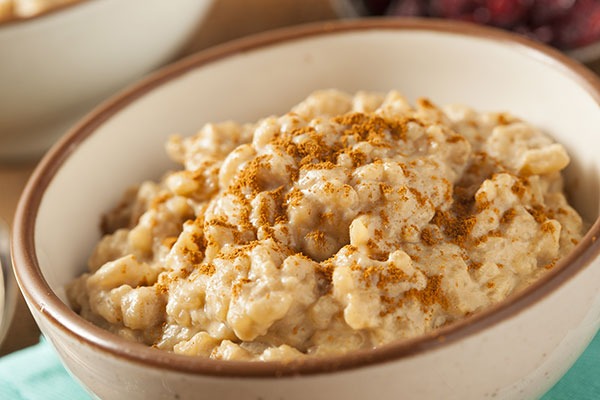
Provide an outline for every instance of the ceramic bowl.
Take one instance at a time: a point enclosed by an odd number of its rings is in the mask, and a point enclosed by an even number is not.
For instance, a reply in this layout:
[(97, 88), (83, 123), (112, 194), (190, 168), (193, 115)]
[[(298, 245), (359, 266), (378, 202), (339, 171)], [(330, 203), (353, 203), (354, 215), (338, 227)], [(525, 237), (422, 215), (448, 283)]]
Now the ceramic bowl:
[[(95, 395), (105, 399), (202, 399), (396, 399), (403, 396), (412, 399), (494, 399), (536, 398), (550, 388), (570, 367), (600, 327), (599, 206), (600, 84), (591, 72), (557, 52), (508, 33), (475, 26), (425, 20), (367, 20), (313, 25), (259, 35), (203, 52), (160, 71), (92, 112), (50, 151), (34, 173), (20, 201), (14, 226), (13, 254), (17, 279), (36, 321), (72, 375)], [(177, 355), (128, 342), (84, 321), (67, 306), (63, 286), (85, 270), (86, 260), (99, 236), (99, 216), (115, 205), (126, 187), (147, 178), (158, 178), (170, 165), (162, 146), (172, 133), (193, 134), (205, 122), (232, 119), (242, 122), (254, 121), (263, 116), (283, 112), (318, 88), (337, 88), (352, 92), (361, 89), (383, 91), (398, 89), (410, 99), (426, 95), (439, 104), (462, 102), (484, 110), (506, 110), (524, 118), (563, 142), (574, 159), (567, 170), (568, 190), (577, 209), (593, 225), (574, 252), (526, 290), (489, 309), (425, 336), (340, 356), (285, 363), (220, 361)]]
[(147, 0), (142, 3), (132, 0), (86, 0), (31, 18), (0, 24), (0, 160), (17, 160), (39, 156), (45, 150), (78, 119), (100, 101), (155, 68), (173, 59), (192, 36), (211, 6), (213, 0), (180, 0), (175, 7), (161, 0)]
[(7, 335), (9, 326), (15, 311), (18, 291), (14, 277), (10, 260), (9, 229), (8, 225), (0, 218), (0, 346)]

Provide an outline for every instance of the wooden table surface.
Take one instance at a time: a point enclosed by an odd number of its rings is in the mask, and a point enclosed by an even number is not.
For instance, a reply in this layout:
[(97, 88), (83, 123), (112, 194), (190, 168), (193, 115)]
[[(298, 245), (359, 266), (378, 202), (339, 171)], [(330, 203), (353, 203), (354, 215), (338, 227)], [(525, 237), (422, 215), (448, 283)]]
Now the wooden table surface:
[[(240, 0), (218, 0), (210, 11), (208, 16), (203, 22), (186, 48), (180, 56), (184, 56), (211, 46), (243, 36), (271, 29), (302, 23), (334, 19), (336, 15), (328, 0), (254, 0), (250, 1)], [(38, 161), (34, 159), (20, 164), (0, 164), (0, 217), (12, 225), (13, 216), (20, 194)], [(37, 343), (40, 337), (40, 333), (23, 299), (19, 297), (16, 310), (7, 336), (0, 346), (0, 356)]]

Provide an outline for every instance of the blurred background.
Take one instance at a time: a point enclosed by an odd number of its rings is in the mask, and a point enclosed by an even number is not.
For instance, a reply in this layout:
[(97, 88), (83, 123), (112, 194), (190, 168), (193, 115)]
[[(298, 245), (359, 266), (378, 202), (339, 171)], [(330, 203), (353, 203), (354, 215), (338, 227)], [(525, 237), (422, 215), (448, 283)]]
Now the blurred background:
[[(395, 18), (414, 17), (454, 19), (493, 26), (515, 32), (554, 47), (585, 64), (596, 72), (600, 71), (600, 1), (594, 0), (254, 0), (179, 0), (173, 3), (162, 0), (0, 0), (0, 218), (10, 224), (21, 192), (29, 176), (42, 155), (55, 141), (92, 108), (145, 75), (168, 63), (215, 45), (237, 38), (271, 29), (311, 22), (344, 18), (383, 17)], [(38, 342), (40, 334), (23, 301), (19, 298), (6, 336), (0, 345), (0, 355), (4, 355)]]
[(600, 2), (593, 0), (343, 0), (339, 1), (340, 10), (346, 15), (408, 17), (429, 17), (459, 20), (492, 26), (512, 31), (560, 49), (578, 58), (594, 57), (589, 48), (600, 38)]

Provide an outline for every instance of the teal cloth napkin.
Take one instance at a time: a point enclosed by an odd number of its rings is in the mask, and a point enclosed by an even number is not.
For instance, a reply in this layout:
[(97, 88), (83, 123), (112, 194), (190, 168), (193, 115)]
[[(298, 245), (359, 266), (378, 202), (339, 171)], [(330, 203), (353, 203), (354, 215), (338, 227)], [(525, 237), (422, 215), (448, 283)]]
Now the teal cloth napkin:
[[(0, 399), (5, 400), (86, 400), (91, 398), (67, 372), (61, 364), (55, 352), (44, 339), (36, 345), (0, 358)], [(541, 400), (600, 400), (600, 332), (576, 363), (560, 381), (544, 396)]]

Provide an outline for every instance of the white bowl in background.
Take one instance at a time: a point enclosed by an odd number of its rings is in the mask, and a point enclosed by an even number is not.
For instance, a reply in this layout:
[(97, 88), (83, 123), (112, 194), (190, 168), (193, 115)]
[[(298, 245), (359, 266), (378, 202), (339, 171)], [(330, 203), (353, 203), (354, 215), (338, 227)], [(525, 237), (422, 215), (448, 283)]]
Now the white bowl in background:
[[(599, 197), (600, 156), (600, 82), (592, 73), (560, 53), (511, 34), (487, 28), (453, 22), (396, 19), (326, 23), (268, 33), (214, 48), (167, 67), (93, 111), (49, 152), (33, 174), (20, 201), (14, 225), (13, 255), (16, 275), (25, 298), (39, 326), (73, 376), (102, 399), (192, 398), (249, 399), (394, 399), (404, 396), (413, 399), (509, 399), (536, 398), (550, 388), (576, 360), (600, 327), (600, 246)], [(507, 110), (541, 128), (567, 147), (573, 160), (567, 171), (568, 189), (577, 210), (594, 224), (575, 250), (531, 287), (484, 311), (424, 336), (335, 357), (314, 358), (287, 363), (219, 361), (173, 354), (126, 341), (85, 321), (68, 307), (63, 287), (85, 269), (87, 258), (100, 235), (98, 225), (101, 214), (116, 205), (125, 188), (146, 178), (158, 178), (170, 165), (162, 146), (171, 133), (192, 134), (206, 122), (233, 119), (244, 123), (268, 115), (282, 113), (317, 88), (338, 88), (346, 91), (398, 89), (410, 99), (425, 95), (440, 104), (461, 102), (483, 110)]]
[(85, 0), (36, 17), (0, 24), (0, 160), (16, 160), (38, 156), (45, 150), (78, 119), (100, 101), (119, 90), (125, 85), (174, 58), (199, 27), (214, 0), (179, 0), (175, 3), (162, 0)]
[(17, 300), (18, 289), (15, 281), (10, 260), (9, 226), (0, 218), (0, 346), (7, 335), (9, 326), (15, 311)]

